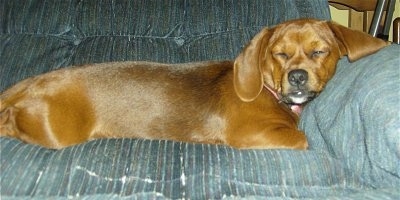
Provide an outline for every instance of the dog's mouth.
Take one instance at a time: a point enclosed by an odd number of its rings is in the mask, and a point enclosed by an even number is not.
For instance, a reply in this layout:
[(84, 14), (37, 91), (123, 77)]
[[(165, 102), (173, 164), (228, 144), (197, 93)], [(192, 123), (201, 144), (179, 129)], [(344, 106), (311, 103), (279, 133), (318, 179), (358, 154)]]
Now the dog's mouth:
[(267, 86), (265, 86), (275, 97), (278, 101), (283, 103), (287, 105), (290, 109), (290, 110), (298, 115), (300, 115), (302, 111), (303, 105), (312, 100), (319, 94), (316, 92), (306, 90), (302, 90), (300, 89), (296, 90), (284, 95), (274, 90)]
[(296, 90), (286, 94), (281, 94), (281, 96), (280, 100), (285, 103), (289, 105), (302, 105), (312, 100), (317, 96), (317, 92), (310, 91), (304, 90)]
[(299, 115), (302, 113), (303, 107), (305, 104), (314, 99), (317, 95), (317, 93), (315, 92), (303, 90), (298, 90), (289, 93), (285, 95), (281, 95), (280, 101), (284, 103), (289, 107), (291, 111), (298, 115)]

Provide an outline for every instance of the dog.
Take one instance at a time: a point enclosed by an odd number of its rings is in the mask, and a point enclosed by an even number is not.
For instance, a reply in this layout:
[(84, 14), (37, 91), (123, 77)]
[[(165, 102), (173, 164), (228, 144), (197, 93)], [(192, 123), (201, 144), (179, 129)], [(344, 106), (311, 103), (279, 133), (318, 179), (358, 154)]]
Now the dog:
[(99, 138), (135, 138), (171, 140), (197, 143), (222, 144), (242, 149), (269, 149), (273, 148), (306, 150), (308, 146), (306, 135), (297, 128), (299, 108), (317, 96), (323, 89), (328, 80), (334, 75), (337, 61), (345, 55), (351, 62), (371, 54), (388, 45), (389, 43), (360, 32), (349, 29), (333, 22), (310, 19), (301, 19), (286, 22), (273, 27), (262, 29), (233, 61), (209, 61), (179, 64), (168, 64), (132, 61), (94, 64), (65, 68), (23, 80), (2, 93), (0, 97), (1, 105), (0, 115), (1, 135), (17, 138), (25, 142), (53, 149), (59, 149)]

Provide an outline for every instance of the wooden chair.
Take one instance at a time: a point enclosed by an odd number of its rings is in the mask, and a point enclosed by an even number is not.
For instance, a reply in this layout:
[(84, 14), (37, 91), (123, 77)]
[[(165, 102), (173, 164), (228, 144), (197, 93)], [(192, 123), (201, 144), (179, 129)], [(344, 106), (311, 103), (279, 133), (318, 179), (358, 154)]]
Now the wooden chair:
[[(329, 0), (330, 5), (338, 9), (343, 10), (350, 10), (349, 19), (349, 28), (361, 29), (359, 28), (355, 28), (353, 24), (353, 17), (361, 17), (356, 12), (352, 12), (351, 8), (352, 9), (359, 12), (362, 12), (361, 21), (363, 21), (361, 31), (368, 32), (375, 37), (379, 37), (387, 40), (388, 38), (390, 28), (394, 10), (396, 0)], [(380, 25), (384, 15), (386, 10), (386, 13), (384, 19), (383, 27), (384, 28), (380, 29)]]

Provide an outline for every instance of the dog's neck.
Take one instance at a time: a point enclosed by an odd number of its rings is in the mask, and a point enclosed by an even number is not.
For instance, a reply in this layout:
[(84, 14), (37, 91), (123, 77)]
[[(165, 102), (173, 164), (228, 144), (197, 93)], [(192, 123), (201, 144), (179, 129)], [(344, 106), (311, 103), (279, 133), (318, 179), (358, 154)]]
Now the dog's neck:
[(279, 92), (277, 92), (273, 89), (265, 85), (264, 86), (265, 88), (272, 93), (277, 100), (280, 101), (280, 97), (278, 93)]
[(300, 115), (302, 111), (302, 107), (303, 107), (302, 105), (298, 105), (294, 104), (290, 105), (283, 102), (281, 100), (279, 93), (277, 92), (273, 89), (265, 85), (264, 86), (265, 88), (272, 93), (274, 97), (278, 100), (278, 102), (282, 104), (282, 103), (286, 105), (292, 112), (299, 116), (300, 116)]

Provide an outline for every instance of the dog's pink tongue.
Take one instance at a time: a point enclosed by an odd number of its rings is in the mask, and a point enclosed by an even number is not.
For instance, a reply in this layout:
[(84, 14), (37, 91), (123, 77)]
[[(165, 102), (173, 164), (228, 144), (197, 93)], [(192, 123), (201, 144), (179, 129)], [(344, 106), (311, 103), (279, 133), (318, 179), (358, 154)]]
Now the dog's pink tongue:
[(298, 115), (300, 115), (302, 111), (302, 106), (300, 105), (291, 105), (290, 108), (292, 111), (293, 112)]

